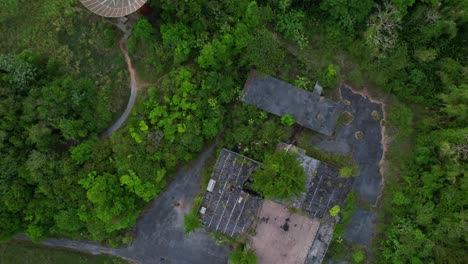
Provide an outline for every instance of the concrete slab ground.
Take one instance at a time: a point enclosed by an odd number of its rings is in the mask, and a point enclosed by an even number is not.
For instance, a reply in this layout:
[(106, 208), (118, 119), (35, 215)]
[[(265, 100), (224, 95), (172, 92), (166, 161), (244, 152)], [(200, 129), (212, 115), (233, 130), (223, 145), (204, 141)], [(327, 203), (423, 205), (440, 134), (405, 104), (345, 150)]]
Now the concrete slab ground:
[(272, 201), (264, 201), (261, 208), (258, 218), (258, 222), (255, 235), (250, 240), (250, 245), (255, 251), (257, 255), (259, 264), (303, 264), (305, 260), (311, 244), (315, 237), (320, 225), (319, 219), (313, 219), (297, 214), (291, 214), (287, 208), (279, 204)]
[(363, 245), (369, 247), (373, 237), (375, 234), (375, 227), (377, 223), (377, 217), (375, 213), (361, 208), (358, 208), (354, 214), (352, 215), (351, 220), (347, 227), (347, 231), (343, 237), (347, 241), (351, 243), (355, 243)]
[[(349, 112), (353, 118), (351, 122), (337, 127), (334, 136), (328, 137), (318, 134), (313, 136), (311, 140), (311, 145), (319, 147), (322, 151), (334, 153), (351, 154), (354, 161), (359, 165), (360, 171), (360, 175), (354, 180), (353, 188), (358, 194), (359, 198), (371, 204), (375, 205), (382, 189), (382, 176), (380, 172), (380, 162), (383, 156), (382, 133), (382, 128), (381, 121), (383, 117), (383, 112), (382, 105), (373, 101), (368, 97), (355, 92), (345, 85), (340, 90), (343, 101), (343, 110)], [(352, 217), (352, 221), (346, 228), (345, 241), (349, 243), (357, 243), (366, 246), (370, 245), (376, 226), (376, 221), (375, 213), (367, 211), (363, 209), (358, 209)], [(362, 132), (362, 138), (356, 138), (356, 132)]]
[[(382, 185), (382, 177), (380, 173), (380, 161), (383, 155), (382, 136), (382, 128), (380, 122), (383, 117), (382, 105), (372, 102), (369, 98), (353, 92), (350, 88), (344, 86), (340, 89), (343, 100), (349, 103), (344, 105), (344, 110), (352, 114), (353, 120), (348, 124), (337, 127), (333, 137), (328, 137), (318, 134), (312, 138), (311, 145), (317, 146), (322, 150), (327, 152), (351, 154), (354, 160), (359, 166), (360, 170), (360, 174), (355, 180), (353, 188), (359, 194), (360, 198), (367, 201), (372, 204), (376, 203), (377, 199), (380, 194)], [(362, 139), (356, 139), (356, 133), (360, 131), (363, 135)], [(377, 114), (378, 119), (373, 117), (373, 112)]]

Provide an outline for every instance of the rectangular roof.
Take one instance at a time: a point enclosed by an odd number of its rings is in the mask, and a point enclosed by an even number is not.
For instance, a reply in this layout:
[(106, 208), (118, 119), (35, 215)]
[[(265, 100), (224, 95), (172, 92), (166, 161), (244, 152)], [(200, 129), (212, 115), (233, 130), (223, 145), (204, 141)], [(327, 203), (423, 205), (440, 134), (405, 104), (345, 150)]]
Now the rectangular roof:
[(288, 152), (297, 152), (298, 156), (297, 157), (305, 171), (306, 177), (306, 191), (297, 196), (292, 198), (290, 202), (285, 202), (288, 206), (296, 208), (308, 213), (308, 215), (314, 218), (322, 218), (334, 205), (343, 205), (348, 194), (352, 186), (353, 178), (344, 178), (339, 176), (338, 169), (314, 158), (306, 155), (306, 151), (305, 150), (289, 144), (279, 143), (277, 146), (278, 149), (283, 149)]
[(248, 79), (245, 85), (243, 94), (242, 101), (262, 109), (278, 116), (283, 116), (288, 113), (293, 116), (298, 124), (326, 135), (332, 135), (341, 111), (340, 105), (317, 94), (312, 93), (294, 86), (285, 82), (266, 75), (258, 75), (255, 71), (251, 71)]
[(229, 236), (235, 236), (248, 230), (255, 219), (257, 211), (261, 203), (261, 199), (244, 191), (244, 184), (254, 170), (260, 166), (261, 164), (244, 156), (226, 149), (222, 149), (219, 156), (212, 176), (212, 180), (216, 181), (213, 188), (212, 192), (206, 191), (201, 206), (206, 208), (205, 214), (199, 214), (203, 224), (208, 228), (215, 231), (221, 232)]

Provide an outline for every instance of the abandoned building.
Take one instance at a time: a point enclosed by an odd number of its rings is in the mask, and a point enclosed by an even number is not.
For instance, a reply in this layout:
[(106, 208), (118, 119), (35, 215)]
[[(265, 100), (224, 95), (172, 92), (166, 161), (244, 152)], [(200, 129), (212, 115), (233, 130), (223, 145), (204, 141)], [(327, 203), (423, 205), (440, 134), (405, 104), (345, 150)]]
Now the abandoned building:
[[(277, 148), (297, 153), (297, 158), (306, 173), (306, 191), (290, 201), (277, 200), (273, 201), (266, 201), (251, 189), (251, 174), (263, 164), (230, 150), (222, 149), (220, 153), (199, 210), (201, 220), (204, 226), (209, 229), (233, 237), (242, 234), (254, 234), (250, 240), (250, 244), (255, 250), (259, 258), (259, 263), (287, 263), (281, 261), (293, 261), (290, 263), (321, 263), (333, 233), (333, 223), (329, 221), (320, 221), (319, 219), (325, 217), (330, 209), (336, 205), (343, 205), (345, 198), (351, 187), (351, 180), (338, 176), (338, 169), (306, 155), (305, 151), (292, 145), (280, 143)], [(290, 208), (298, 209), (302, 214), (291, 213)]]
[(316, 83), (316, 92), (312, 93), (294, 86), (290, 84), (266, 75), (261, 75), (252, 70), (245, 84), (242, 99), (243, 102), (257, 107), (280, 117), (288, 114), (294, 117), (296, 122), (300, 125), (328, 136), (332, 135), (342, 110), (340, 104), (324, 98), (320, 95), (321, 91), (321, 87)]
[(248, 179), (252, 172), (261, 165), (261, 164), (244, 156), (226, 149), (222, 149), (220, 153), (213, 173), (206, 190), (204, 198), (201, 204), (200, 215), (203, 224), (208, 228), (215, 231), (220, 232), (232, 237), (247, 231), (254, 221), (261, 202), (261, 198), (248, 188)]
[(338, 169), (323, 162), (306, 155), (305, 150), (289, 144), (281, 143), (277, 147), (286, 151), (292, 151), (297, 153), (297, 157), (305, 171), (306, 177), (306, 191), (299, 196), (292, 199), (292, 201), (285, 204), (289, 207), (299, 209), (306, 213), (313, 218), (322, 218), (335, 205), (343, 205), (346, 197), (352, 187), (352, 178), (347, 178), (339, 177)]
[[(334, 205), (342, 206), (352, 185), (352, 179), (339, 177), (338, 169), (306, 155), (305, 150), (280, 142), (276, 148), (289, 152), (294, 152), (306, 174), (305, 191), (290, 200), (265, 200), (249, 187), (252, 183), (251, 174), (263, 164), (226, 149), (221, 150), (202, 202), (199, 212), (203, 225), (209, 229), (232, 237), (242, 234), (249, 235), (249, 244), (256, 252), (259, 263), (278, 264), (288, 263), (313, 264), (322, 262), (333, 234), (334, 219), (327, 214)], [(309, 92), (269, 76), (259, 75), (252, 69), (243, 91), (242, 101), (278, 116), (291, 115), (299, 125), (329, 136), (333, 134), (339, 116), (342, 112), (342, 106), (321, 96), (321, 87), (316, 83), (314, 93)]]

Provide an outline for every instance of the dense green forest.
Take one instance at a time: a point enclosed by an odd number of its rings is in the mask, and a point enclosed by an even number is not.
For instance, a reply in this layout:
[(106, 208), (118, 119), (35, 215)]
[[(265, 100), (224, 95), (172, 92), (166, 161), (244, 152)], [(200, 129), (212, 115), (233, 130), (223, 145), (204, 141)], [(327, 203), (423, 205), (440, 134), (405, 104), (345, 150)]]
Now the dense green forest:
[(264, 153), (272, 153), (277, 142), (289, 140), (293, 129), (278, 118), (237, 101), (251, 67), (309, 90), (316, 79), (320, 80), (328, 97), (336, 96), (337, 81), (344, 80), (356, 89), (365, 88), (386, 98), (387, 119), (385, 124), (392, 143), (387, 158), (384, 193), (380, 202), (379, 230), (372, 254), (375, 262), (396, 263), (466, 263), (467, 204), (468, 92), (466, 60), (467, 50), (467, 2), (463, 0), (395, 0), (391, 1), (349, 0), (296, 1), (200, 0), (184, 1), (152, 0), (153, 16), (139, 18), (128, 43), (128, 48), (142, 78), (155, 84), (141, 93), (137, 104), (125, 127), (108, 139), (98, 138), (125, 105), (128, 79), (123, 58), (118, 48), (120, 34), (110, 20), (93, 16), (75, 0), (28, 1), (9, 0), (0, 2), (0, 196), (0, 239), (7, 240), (17, 233), (25, 233), (35, 241), (52, 236), (92, 239), (116, 245), (131, 242), (131, 231), (142, 208), (163, 190), (178, 166), (195, 158), (205, 145), (222, 132), (219, 144), (257, 160), (263, 160)]
[(28, 243), (14, 242), (0, 244), (0, 263), (19, 264), (35, 264), (39, 263), (44, 264), (55, 264), (59, 263), (76, 264), (127, 264), (128, 262), (118, 258), (105, 255), (94, 256), (61, 249), (54, 249), (39, 245)]

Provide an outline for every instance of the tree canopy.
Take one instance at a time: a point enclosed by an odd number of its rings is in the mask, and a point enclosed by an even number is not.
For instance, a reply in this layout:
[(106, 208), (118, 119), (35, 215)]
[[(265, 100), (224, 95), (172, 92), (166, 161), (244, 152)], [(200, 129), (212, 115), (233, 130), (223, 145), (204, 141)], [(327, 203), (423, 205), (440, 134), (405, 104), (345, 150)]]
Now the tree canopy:
[(304, 170), (297, 158), (297, 154), (292, 153), (281, 150), (276, 151), (276, 152), (266, 155), (263, 161), (263, 166), (256, 170), (252, 175), (253, 183), (253, 189), (261, 194), (268, 199), (289, 199), (305, 191), (305, 180), (306, 178)]

